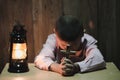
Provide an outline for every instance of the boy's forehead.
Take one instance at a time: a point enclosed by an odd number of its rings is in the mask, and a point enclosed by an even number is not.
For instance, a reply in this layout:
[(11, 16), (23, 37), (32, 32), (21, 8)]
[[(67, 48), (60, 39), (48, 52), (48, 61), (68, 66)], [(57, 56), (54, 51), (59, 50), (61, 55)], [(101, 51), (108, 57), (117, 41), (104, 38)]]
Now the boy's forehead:
[(59, 36), (55, 37), (59, 39), (59, 41), (67, 43), (68, 45), (69, 46), (77, 42), (80, 42), (81, 40), (81, 38), (79, 36), (76, 40), (72, 41), (66, 41), (62, 40)]
[(80, 41), (82, 37), (83, 36), (79, 36), (73, 41), (66, 41), (61, 38), (58, 34), (58, 32), (54, 29), (55, 34), (58, 39), (64, 42), (70, 43), (71, 44), (77, 41)]

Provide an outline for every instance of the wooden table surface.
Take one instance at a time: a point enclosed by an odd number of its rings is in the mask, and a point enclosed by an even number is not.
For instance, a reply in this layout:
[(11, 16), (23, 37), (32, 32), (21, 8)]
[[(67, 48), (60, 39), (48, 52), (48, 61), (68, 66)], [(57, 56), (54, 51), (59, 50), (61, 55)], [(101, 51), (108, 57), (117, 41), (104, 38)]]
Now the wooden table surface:
[(40, 70), (35, 67), (34, 68), (34, 64), (33, 63), (29, 63), (29, 67), (30, 71), (25, 73), (10, 73), (6, 70), (8, 70), (8, 62), (0, 75), (0, 80), (120, 80), (120, 72), (117, 68), (112, 62), (108, 62), (107, 64), (107, 68), (105, 69), (92, 72), (84, 73), (80, 74), (82, 73), (78, 73), (73, 76), (69, 77), (65, 77), (60, 75), (60, 74), (53, 72), (48, 71)]

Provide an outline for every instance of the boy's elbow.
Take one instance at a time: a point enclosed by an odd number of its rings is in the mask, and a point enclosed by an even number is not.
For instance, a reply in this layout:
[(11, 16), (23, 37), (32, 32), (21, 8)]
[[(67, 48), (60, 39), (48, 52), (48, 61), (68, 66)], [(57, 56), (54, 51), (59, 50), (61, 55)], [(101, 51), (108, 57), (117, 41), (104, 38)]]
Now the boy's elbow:
[(83, 68), (82, 68), (80, 72), (82, 73), (95, 71), (105, 69), (106, 67), (106, 63), (103, 59), (103, 61), (97, 63), (93, 65), (93, 64), (90, 65)]
[(39, 68), (39, 64), (38, 61), (35, 60), (34, 63), (35, 67)]
[(89, 71), (94, 71), (101, 70), (106, 68), (106, 62), (103, 60), (102, 62), (95, 65), (88, 70)]
[(101, 64), (100, 62), (100, 67), (101, 69), (106, 68), (106, 62), (104, 60)]

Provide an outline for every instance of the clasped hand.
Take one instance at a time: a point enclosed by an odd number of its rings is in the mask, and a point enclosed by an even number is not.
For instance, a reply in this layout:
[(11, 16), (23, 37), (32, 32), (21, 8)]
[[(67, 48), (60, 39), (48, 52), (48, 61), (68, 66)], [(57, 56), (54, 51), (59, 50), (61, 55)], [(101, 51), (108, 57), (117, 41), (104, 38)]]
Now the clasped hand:
[(71, 76), (78, 72), (79, 70), (77, 66), (78, 66), (78, 64), (74, 64), (70, 59), (64, 58), (61, 60), (60, 67), (61, 65), (61, 71), (60, 69), (61, 72), (60, 73), (64, 76)]

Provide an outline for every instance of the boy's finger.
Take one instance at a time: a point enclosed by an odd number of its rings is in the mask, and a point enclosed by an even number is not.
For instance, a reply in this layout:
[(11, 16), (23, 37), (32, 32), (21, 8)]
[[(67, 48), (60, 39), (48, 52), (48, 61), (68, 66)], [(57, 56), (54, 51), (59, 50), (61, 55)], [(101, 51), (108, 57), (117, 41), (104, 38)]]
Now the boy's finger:
[(61, 60), (61, 62), (63, 62), (65, 58), (64, 56)]
[(73, 64), (73, 62), (69, 59), (65, 58), (67, 59), (64, 59), (65, 64), (66, 63)]
[(71, 64), (64, 64), (66, 65), (62, 66), (62, 70), (71, 69), (73, 69), (75, 67)]

